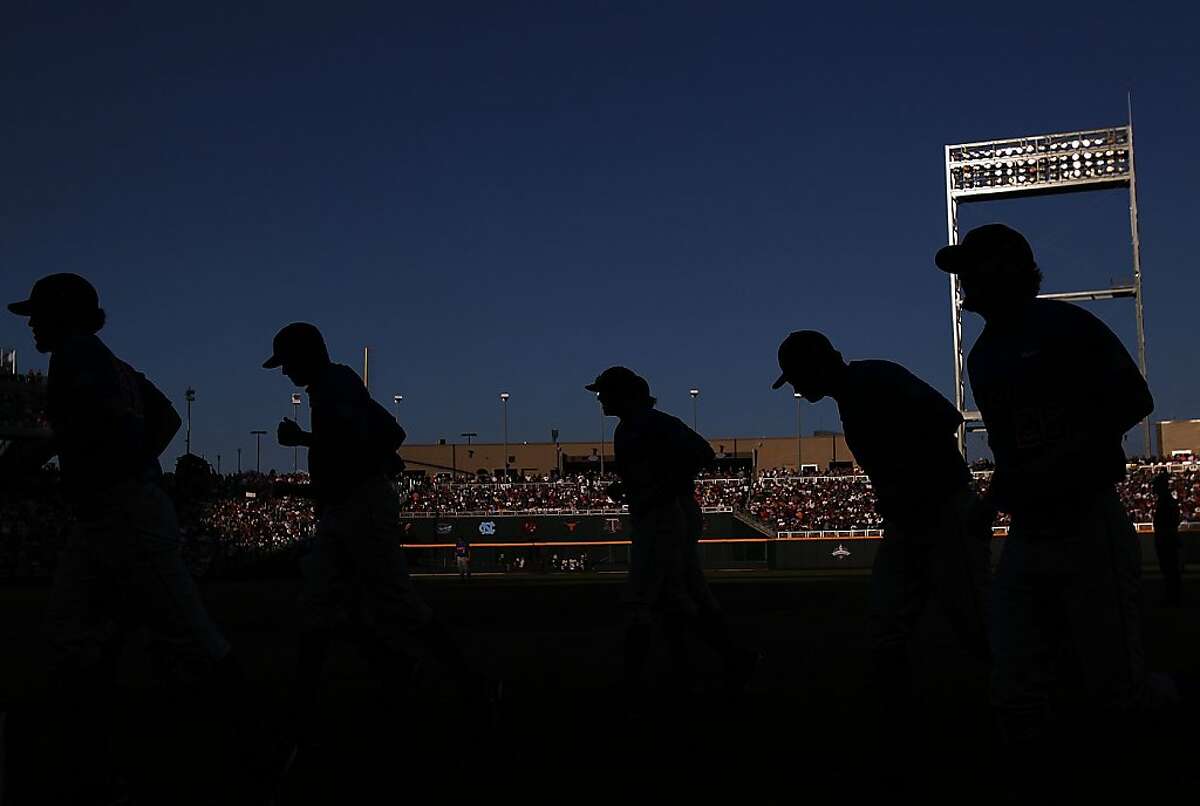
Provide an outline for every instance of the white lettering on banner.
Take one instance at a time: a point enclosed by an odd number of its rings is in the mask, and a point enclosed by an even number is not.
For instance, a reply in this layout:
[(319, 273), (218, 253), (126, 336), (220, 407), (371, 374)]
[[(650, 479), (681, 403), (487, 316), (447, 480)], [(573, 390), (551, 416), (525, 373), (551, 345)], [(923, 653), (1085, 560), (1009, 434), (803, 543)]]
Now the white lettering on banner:
[(832, 556), (839, 560), (845, 559), (851, 555), (851, 552), (844, 547), (844, 545), (839, 543), (837, 548), (832, 552)]
[(481, 535), (495, 535), (495, 525), (494, 521), (485, 521), (479, 524), (479, 531)]

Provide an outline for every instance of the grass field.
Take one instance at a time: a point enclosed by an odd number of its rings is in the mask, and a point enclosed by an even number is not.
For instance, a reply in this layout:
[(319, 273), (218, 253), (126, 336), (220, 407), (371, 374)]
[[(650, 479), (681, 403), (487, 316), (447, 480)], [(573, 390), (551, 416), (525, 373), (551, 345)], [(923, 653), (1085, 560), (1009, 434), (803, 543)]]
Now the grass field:
[[(507, 682), (500, 724), (494, 729), (461, 706), (430, 665), (415, 695), (402, 708), (386, 704), (378, 681), (352, 648), (341, 648), (328, 669), (328, 695), (317, 719), (319, 742), (300, 758), (284, 789), (282, 803), (497, 802), (795, 802), (822, 793), (846, 803), (908, 787), (925, 801), (990, 801), (1010, 777), (995, 748), (987, 705), (986, 671), (958, 652), (939, 613), (928, 613), (914, 655), (921, 705), (919, 718), (889, 737), (874, 729), (863, 688), (867, 657), (864, 633), (866, 574), (714, 573), (713, 585), (740, 637), (763, 652), (763, 661), (745, 696), (734, 702), (714, 694), (675, 699), (646, 724), (629, 725), (614, 687), (620, 668), (619, 575), (477, 576), (466, 583), (448, 577), (419, 577), (416, 585), (489, 673)], [(210, 737), (168, 716), (140, 648), (131, 644), (122, 661), (115, 751), (131, 787), (148, 803), (196, 802), (211, 781)], [(0, 630), (4, 648), (0, 682), (0, 710), (8, 711), (5, 805), (36, 802), (42, 777), (70, 774), (46, 752), (44, 721), (46, 693), (38, 631), (48, 592), (44, 587), (0, 588)], [(206, 602), (243, 657), (253, 688), (255, 706), (268, 723), (282, 718), (294, 660), (295, 581), (212, 583), (203, 588)], [(1178, 609), (1145, 608), (1145, 642), (1150, 668), (1175, 669), (1200, 664), (1200, 577), (1185, 580), (1186, 607)], [(1170, 767), (1162, 785), (1194, 788), (1200, 780), (1187, 754)], [(1159, 581), (1149, 577), (1145, 585), (1148, 604), (1158, 600)], [(697, 647), (702, 669), (715, 676), (715, 663)], [(209, 793), (211, 802), (225, 802), (227, 793)], [(1129, 737), (1133, 749), (1150, 737)], [(892, 761), (909, 772), (898, 778)], [(1160, 781), (1147, 772), (1147, 787)]]

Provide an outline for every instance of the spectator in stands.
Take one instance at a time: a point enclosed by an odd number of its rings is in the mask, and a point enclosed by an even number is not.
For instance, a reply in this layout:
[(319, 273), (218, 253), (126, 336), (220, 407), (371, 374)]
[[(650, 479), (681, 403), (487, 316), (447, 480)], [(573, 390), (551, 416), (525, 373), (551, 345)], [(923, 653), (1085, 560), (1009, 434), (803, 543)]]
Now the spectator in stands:
[(886, 533), (872, 570), (869, 624), (873, 686), (885, 716), (897, 716), (889, 728), (902, 730), (911, 705), (912, 685), (909, 646), (922, 611), (931, 598), (939, 601), (965, 649), (983, 662), (988, 658), (986, 599), (989, 579), (990, 523), (970, 487), (971, 477), (954, 438), (964, 418), (944, 397), (898, 364), (880, 360), (846, 361), (823, 334), (812, 331), (796, 331), (785, 339), (777, 352), (781, 374), (772, 388), (789, 384), (812, 403), (829, 396), (837, 403), (848, 447), (871, 479)]

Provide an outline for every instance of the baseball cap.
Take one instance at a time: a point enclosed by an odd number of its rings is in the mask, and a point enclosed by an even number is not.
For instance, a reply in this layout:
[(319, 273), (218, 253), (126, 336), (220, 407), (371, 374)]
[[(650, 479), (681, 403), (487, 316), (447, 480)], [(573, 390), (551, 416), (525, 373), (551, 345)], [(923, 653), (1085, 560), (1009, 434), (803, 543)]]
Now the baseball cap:
[[(804, 330), (793, 332), (786, 337), (778, 349), (778, 361), (781, 368), (794, 367), (817, 355), (828, 355), (836, 352), (828, 338), (818, 331)], [(771, 389), (778, 389), (790, 380), (786, 369), (773, 384)]]
[(263, 368), (273, 369), (280, 366), (287, 358), (314, 353), (327, 355), (328, 351), (322, 336), (316, 326), (303, 322), (295, 322), (284, 327), (273, 338), (273, 354), (262, 364)]
[(992, 223), (975, 228), (969, 231), (960, 244), (943, 247), (935, 254), (935, 263), (942, 271), (955, 274), (967, 271), (987, 259), (995, 257), (1002, 258), (1006, 264), (1021, 268), (1032, 267), (1036, 265), (1031, 247), (1022, 234), (1004, 224)]
[(42, 278), (34, 284), (28, 299), (12, 303), (7, 306), (12, 313), (22, 316), (30, 316), (38, 312), (53, 312), (71, 314), (86, 314), (99, 309), (98, 295), (92, 284), (79, 275), (71, 273), (55, 273)]
[(596, 378), (594, 382), (585, 386), (588, 391), (597, 392), (613, 392), (644, 397), (650, 397), (650, 389), (647, 381), (628, 368), (620, 366), (614, 366), (605, 370)]

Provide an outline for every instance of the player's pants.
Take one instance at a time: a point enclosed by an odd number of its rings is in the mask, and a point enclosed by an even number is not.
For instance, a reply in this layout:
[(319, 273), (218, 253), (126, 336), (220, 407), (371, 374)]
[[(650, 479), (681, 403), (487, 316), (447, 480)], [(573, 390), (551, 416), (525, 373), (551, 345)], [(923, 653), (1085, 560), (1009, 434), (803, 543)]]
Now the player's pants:
[(470, 575), (470, 570), (469, 559), (465, 557), (456, 557), (456, 563), (458, 571), (461, 575)]
[(302, 609), (306, 630), (338, 632), (360, 613), (374, 634), (392, 648), (397, 649), (407, 642), (409, 633), (430, 623), (433, 613), (413, 588), (403, 552), (397, 493), (384, 477), (366, 481), (338, 503), (321, 505), (314, 549), (301, 563), (305, 582)]
[[(929, 600), (936, 600), (948, 618), (961, 644), (973, 655), (986, 661), (988, 655), (988, 592), (990, 581), (990, 533), (973, 533), (967, 521), (976, 495), (965, 488), (930, 511), (925, 519), (917, 519), (903, 524), (888, 522), (872, 569), (868, 626), (869, 638), (877, 663), (887, 664), (890, 659), (901, 668), (897, 672), (881, 669), (877, 672), (884, 677), (905, 674), (907, 645)], [(894, 681), (901, 686), (908, 686), (907, 679)]]
[(200, 679), (231, 649), (208, 615), (181, 556), (178, 525), (173, 504), (157, 483), (129, 483), (113, 488), (101, 509), (79, 519), (61, 556), (55, 578), (47, 620), (54, 668), (83, 670), (100, 665), (113, 639), (131, 627), (145, 627), (153, 657), (160, 662), (160, 673), (174, 679)]
[(1068, 655), (1076, 677), (1066, 681), (1070, 689), (1082, 693), (1093, 713), (1111, 715), (1110, 726), (1149, 705), (1140, 629), (1140, 576), (1141, 554), (1135, 531), (1116, 492), (1110, 489), (1047, 512), (1014, 515), (994, 582), (992, 699), (1004, 740), (1014, 744), (1035, 743), (1045, 738), (1050, 716), (1050, 693), (1056, 662)]
[[(691, 588), (707, 591), (699, 565), (693, 531), (697, 526), (683, 499), (671, 499), (631, 514), (632, 538), (630, 549), (629, 571), (622, 599), (632, 622), (649, 624), (655, 611), (694, 614), (698, 606), (691, 596)], [(697, 588), (697, 577), (703, 588)]]

